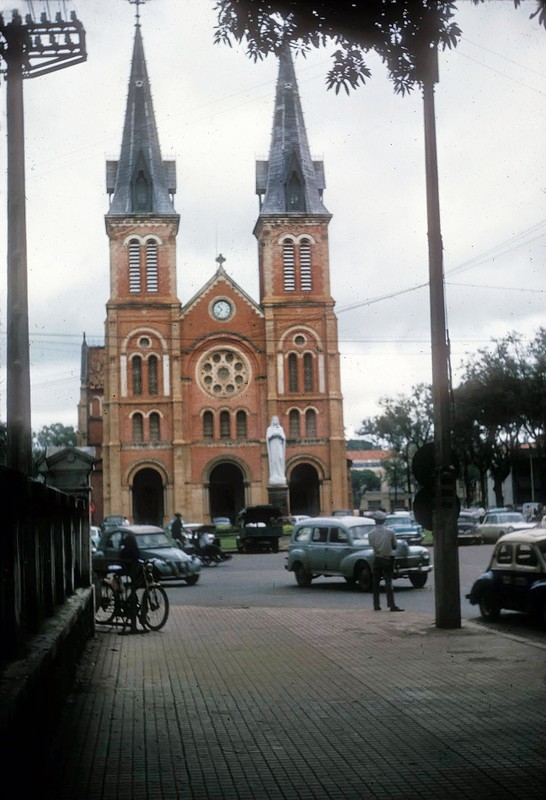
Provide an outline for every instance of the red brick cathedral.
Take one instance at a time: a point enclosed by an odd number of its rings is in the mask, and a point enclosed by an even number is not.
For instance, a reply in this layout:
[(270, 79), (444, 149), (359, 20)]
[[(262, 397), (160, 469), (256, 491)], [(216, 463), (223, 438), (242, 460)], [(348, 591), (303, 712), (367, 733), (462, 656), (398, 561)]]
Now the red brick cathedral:
[(124, 514), (135, 522), (165, 523), (178, 511), (189, 521), (207, 521), (216, 515), (234, 518), (242, 507), (269, 502), (266, 432), (273, 416), (278, 416), (286, 436), (286, 474), (290, 514), (318, 514), (347, 506), (349, 494), (336, 319), (330, 292), (328, 226), (331, 216), (323, 204), (324, 164), (311, 159), (292, 59), (287, 49), (280, 58), (269, 160), (256, 163), (256, 190), (261, 202), (254, 233), (258, 241), (259, 301), (252, 298), (224, 271), (222, 255), (217, 258), (218, 268), (197, 294), (183, 303), (178, 299), (176, 275), (176, 242), (180, 218), (172, 203), (176, 188), (175, 162), (162, 160), (139, 24), (136, 28), (120, 159), (107, 162), (107, 190), (111, 202), (105, 218), (110, 247), (110, 297), (106, 305), (105, 344), (98, 348), (82, 344), (81, 396), (77, 411), (81, 445), (95, 446), (98, 460), (94, 488), (95, 522), (112, 513)]

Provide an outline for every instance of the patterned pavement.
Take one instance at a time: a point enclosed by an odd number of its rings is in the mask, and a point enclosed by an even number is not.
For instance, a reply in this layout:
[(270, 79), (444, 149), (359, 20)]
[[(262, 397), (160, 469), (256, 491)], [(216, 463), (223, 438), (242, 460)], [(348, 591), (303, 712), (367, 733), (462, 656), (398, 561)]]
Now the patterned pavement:
[(184, 607), (172, 607), (168, 623), (161, 632), (121, 637), (115, 629), (102, 626), (89, 644), (56, 735), (47, 754), (49, 796), (62, 800), (163, 800), (316, 798), (468, 800), (516, 798), (546, 799), (545, 645), (490, 631), (469, 621), (459, 630), (439, 631), (429, 616), (371, 611)]

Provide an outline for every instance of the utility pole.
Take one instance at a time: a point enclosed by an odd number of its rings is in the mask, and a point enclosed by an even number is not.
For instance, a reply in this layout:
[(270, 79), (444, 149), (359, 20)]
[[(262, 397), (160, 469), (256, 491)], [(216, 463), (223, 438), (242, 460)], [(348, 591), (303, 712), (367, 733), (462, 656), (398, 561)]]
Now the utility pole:
[(452, 448), (451, 401), (449, 359), (449, 347), (445, 308), (443, 260), (443, 248), (441, 234), (434, 98), (434, 84), (439, 81), (437, 46), (428, 48), (424, 53), (422, 79), (423, 95), (429, 264), (432, 365), (432, 392), (433, 400), (435, 485), (433, 509), (434, 558), (436, 625), (441, 628), (459, 628), (461, 624), (459, 570), (457, 539), (457, 526), (458, 504), (456, 496), (456, 472)]
[(28, 305), (24, 141), (23, 79), (45, 74), (86, 60), (85, 31), (73, 11), (70, 22), (63, 20), (59, 12), (51, 22), (43, 12), (38, 23), (28, 13), (24, 20), (15, 9), (10, 22), (6, 23), (0, 13), (0, 58), (6, 63), (7, 99), (7, 369), (7, 466), (29, 476), (32, 471)]

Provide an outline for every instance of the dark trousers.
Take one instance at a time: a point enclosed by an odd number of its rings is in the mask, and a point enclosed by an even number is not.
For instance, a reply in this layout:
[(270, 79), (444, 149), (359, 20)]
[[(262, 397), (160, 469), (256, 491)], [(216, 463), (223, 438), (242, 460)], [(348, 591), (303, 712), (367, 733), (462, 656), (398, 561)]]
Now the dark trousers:
[(383, 557), (375, 556), (372, 574), (373, 582), (373, 596), (374, 608), (379, 608), (380, 604), (380, 597), (379, 593), (380, 581), (384, 578), (386, 593), (387, 604), (390, 609), (395, 606), (392, 584), (393, 574), (393, 563), (394, 559), (391, 557)]

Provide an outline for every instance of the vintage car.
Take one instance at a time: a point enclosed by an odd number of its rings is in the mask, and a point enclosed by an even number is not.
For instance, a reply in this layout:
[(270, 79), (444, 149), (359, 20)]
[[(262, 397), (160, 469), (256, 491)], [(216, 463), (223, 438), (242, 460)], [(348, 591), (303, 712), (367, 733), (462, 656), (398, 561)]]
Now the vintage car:
[[(294, 527), (289, 546), (285, 568), (294, 573), (297, 582), (300, 587), (308, 587), (314, 578), (321, 576), (342, 576), (349, 584), (356, 584), (364, 591), (371, 591), (374, 554), (368, 538), (375, 524), (373, 520), (363, 517), (316, 517), (309, 520), (297, 523)], [(397, 540), (394, 562), (394, 578), (408, 578), (415, 589), (423, 587), (431, 570), (430, 555), (426, 547), (409, 545), (406, 541)]]
[(393, 529), (397, 539), (401, 539), (411, 544), (415, 544), (419, 545), (423, 542), (424, 536), (423, 528), (420, 524), (416, 522), (412, 515), (408, 512), (395, 512), (387, 515), (384, 525)]
[(125, 525), (102, 532), (98, 549), (93, 553), (92, 560), (93, 571), (99, 576), (109, 573), (111, 565), (120, 564), (119, 553), (124, 536), (129, 532), (134, 534), (143, 560), (152, 561), (154, 577), (162, 581), (173, 580), (183, 580), (189, 585), (194, 585), (198, 580), (202, 565), (200, 559), (194, 555), (189, 555), (179, 548), (174, 546), (161, 528), (153, 525)]
[(278, 552), (280, 538), (283, 533), (282, 513), (280, 508), (270, 504), (250, 506), (241, 510), (238, 515), (237, 522), (238, 532), (236, 538), (236, 544), (238, 552), (247, 552), (258, 549)]
[(532, 614), (541, 620), (542, 624), (546, 626), (546, 529), (536, 528), (523, 532), (514, 532), (501, 537), (496, 545), (488, 568), (475, 582), (466, 597), (472, 605), (478, 605), (483, 618), (489, 621), (497, 620), (502, 609), (512, 610)]
[(485, 543), (494, 543), (502, 536), (508, 533), (530, 529), (536, 527), (536, 523), (527, 521), (520, 512), (511, 511), (504, 509), (491, 509), (488, 510), (482, 523), (478, 524), (477, 531)]
[(470, 544), (480, 544), (482, 541), (482, 534), (478, 531), (479, 521), (479, 511), (474, 509), (461, 509), (457, 521), (457, 541), (459, 545)]

